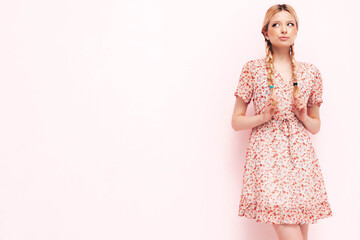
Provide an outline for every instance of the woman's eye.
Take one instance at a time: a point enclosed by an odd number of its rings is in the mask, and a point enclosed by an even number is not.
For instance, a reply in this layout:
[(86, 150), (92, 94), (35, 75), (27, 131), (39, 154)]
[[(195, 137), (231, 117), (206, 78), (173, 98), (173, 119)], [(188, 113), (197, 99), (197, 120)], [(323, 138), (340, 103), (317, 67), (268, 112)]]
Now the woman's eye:
[[(274, 27), (275, 27), (275, 25), (279, 24), (277, 23), (276, 23), (271, 26)], [(293, 27), (294, 25), (294, 23), (290, 23), (288, 24), (292, 24)]]

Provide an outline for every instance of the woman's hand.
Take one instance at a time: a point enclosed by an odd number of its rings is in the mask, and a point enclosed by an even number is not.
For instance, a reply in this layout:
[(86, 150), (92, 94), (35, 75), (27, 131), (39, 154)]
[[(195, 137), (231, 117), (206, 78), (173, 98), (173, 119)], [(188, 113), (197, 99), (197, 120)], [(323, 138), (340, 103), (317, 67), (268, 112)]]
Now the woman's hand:
[(300, 93), (298, 92), (295, 96), (295, 98), (293, 98), (294, 102), (292, 105), (293, 108), (296, 115), (301, 122), (305, 121), (308, 116), (307, 113), (307, 103), (300, 97)]
[(262, 115), (262, 122), (264, 123), (271, 119), (274, 114), (275, 110), (276, 106), (277, 108), (278, 98), (277, 99), (276, 95), (272, 94), (268, 100), (266, 101)]

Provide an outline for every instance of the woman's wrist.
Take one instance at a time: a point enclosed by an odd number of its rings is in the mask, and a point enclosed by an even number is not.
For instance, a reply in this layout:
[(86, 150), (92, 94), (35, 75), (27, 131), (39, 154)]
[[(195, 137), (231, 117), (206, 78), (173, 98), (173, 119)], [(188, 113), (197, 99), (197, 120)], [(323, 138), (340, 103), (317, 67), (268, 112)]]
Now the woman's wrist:
[(259, 118), (260, 123), (258, 124), (262, 124), (266, 122), (265, 117), (265, 115), (266, 114), (262, 113), (258, 115), (259, 117)]

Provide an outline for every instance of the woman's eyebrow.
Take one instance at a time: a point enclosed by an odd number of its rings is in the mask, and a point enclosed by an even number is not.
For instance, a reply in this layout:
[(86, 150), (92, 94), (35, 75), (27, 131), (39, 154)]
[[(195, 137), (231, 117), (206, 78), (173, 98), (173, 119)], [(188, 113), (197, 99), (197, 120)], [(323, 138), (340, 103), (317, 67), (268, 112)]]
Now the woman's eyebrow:
[[(294, 20), (289, 20), (286, 22), (294, 22)], [(276, 20), (278, 21), (273, 21), (273, 23), (278, 22), (282, 22), (280, 21)]]

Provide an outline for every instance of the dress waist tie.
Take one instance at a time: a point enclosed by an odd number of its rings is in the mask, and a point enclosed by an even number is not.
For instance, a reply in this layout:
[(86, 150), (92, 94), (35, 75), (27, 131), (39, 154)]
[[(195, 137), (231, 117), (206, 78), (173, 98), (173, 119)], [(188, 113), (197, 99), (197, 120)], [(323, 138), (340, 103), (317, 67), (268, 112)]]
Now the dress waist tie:
[(291, 163), (294, 164), (294, 157), (292, 153), (294, 150), (291, 141), (290, 134), (292, 130), (293, 126), (291, 125), (296, 124), (297, 119), (296, 115), (292, 115), (278, 119), (273, 119), (278, 123), (276, 124), (283, 133), (288, 139), (288, 151), (290, 158)]

